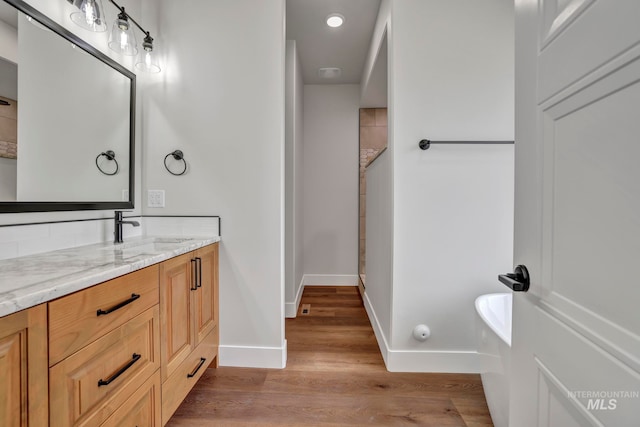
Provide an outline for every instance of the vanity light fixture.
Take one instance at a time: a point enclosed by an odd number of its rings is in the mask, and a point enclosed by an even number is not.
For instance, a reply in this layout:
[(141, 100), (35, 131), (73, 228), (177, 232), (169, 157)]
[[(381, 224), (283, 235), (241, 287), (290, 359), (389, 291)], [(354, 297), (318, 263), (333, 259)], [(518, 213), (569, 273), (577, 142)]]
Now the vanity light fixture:
[(108, 43), (109, 49), (127, 56), (133, 56), (137, 55), (138, 51), (135, 35), (130, 25), (128, 16), (123, 6), (113, 26), (113, 28)]
[(344, 16), (338, 13), (333, 13), (329, 15), (328, 15), (326, 19), (326, 23), (329, 27), (336, 28), (342, 26), (345, 20)]
[[(110, 49), (121, 54), (129, 56), (133, 56), (137, 55), (139, 51), (131, 22), (144, 34), (141, 53), (135, 64), (136, 68), (142, 71), (147, 72), (156, 73), (161, 71), (158, 60), (153, 48), (153, 39), (148, 31), (144, 30), (124, 9), (113, 0), (109, 0), (119, 11), (116, 21), (114, 22), (112, 31), (110, 35), (108, 45)], [(72, 13), (71, 18), (74, 22), (84, 28), (94, 31), (106, 31), (106, 25), (101, 0), (66, 0), (70, 3), (77, 7), (79, 11)]]
[(104, 17), (104, 9), (101, 0), (67, 0), (76, 6), (80, 10), (71, 13), (70, 17), (72, 21), (81, 27), (94, 32), (102, 32), (106, 31), (107, 27)]
[(161, 69), (158, 62), (157, 55), (153, 53), (153, 38), (147, 32), (143, 42), (143, 50), (138, 58), (138, 60), (135, 65), (137, 69), (139, 69), (142, 71), (153, 73), (157, 73), (161, 71)]
[[(128, 55), (136, 55), (138, 51), (133, 33), (133, 30), (129, 24), (130, 20), (145, 36), (142, 45), (143, 49), (135, 64), (136, 68), (145, 72), (156, 73), (161, 71), (156, 55), (153, 52), (153, 39), (148, 31), (144, 30), (125, 10), (124, 7), (119, 6), (114, 0), (109, 0), (113, 5), (117, 7), (119, 11), (118, 19), (114, 25), (114, 31), (112, 35), (114, 38), (114, 46), (112, 46), (110, 41), (109, 45), (113, 50), (121, 52)], [(119, 50), (119, 46), (115, 41), (119, 39), (121, 42), (128, 41), (134, 48), (134, 53), (129, 53)], [(123, 39), (121, 35), (126, 31), (130, 38)], [(114, 34), (120, 34), (115, 37)]]

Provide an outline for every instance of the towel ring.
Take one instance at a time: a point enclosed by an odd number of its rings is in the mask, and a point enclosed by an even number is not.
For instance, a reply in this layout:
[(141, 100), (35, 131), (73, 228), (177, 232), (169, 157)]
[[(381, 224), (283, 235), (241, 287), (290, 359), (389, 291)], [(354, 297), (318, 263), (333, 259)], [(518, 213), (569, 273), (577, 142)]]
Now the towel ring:
[[(114, 151), (110, 150), (108, 150), (108, 151), (100, 153), (96, 158), (95, 162), (97, 167), (100, 171), (102, 173), (105, 175), (112, 176), (117, 174), (119, 170), (119, 165), (116, 159), (115, 160), (115, 155)], [(107, 172), (104, 171), (100, 166), (98, 161), (102, 156), (106, 157), (108, 161), (114, 161), (116, 166), (116, 167), (115, 171), (111, 173)]]
[[(164, 159), (164, 165), (168, 172), (175, 176), (179, 176), (184, 175), (187, 169), (187, 164), (182, 151), (180, 150), (176, 150), (166, 155)], [(182, 171), (178, 173), (171, 171), (167, 164), (167, 159), (171, 156), (176, 160), (180, 160), (184, 163), (184, 167)]]

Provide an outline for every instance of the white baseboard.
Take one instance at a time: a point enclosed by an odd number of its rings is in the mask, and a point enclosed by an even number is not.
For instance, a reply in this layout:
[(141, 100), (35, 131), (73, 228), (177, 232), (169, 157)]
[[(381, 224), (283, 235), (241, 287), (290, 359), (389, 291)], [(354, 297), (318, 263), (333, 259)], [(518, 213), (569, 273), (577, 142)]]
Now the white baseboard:
[(389, 347), (375, 312), (366, 292), (363, 297), (365, 309), (369, 318), (371, 324), (382, 355), (386, 366), (389, 366), (387, 361), (388, 357)]
[(229, 367), (240, 367), (263, 368), (283, 369), (286, 365), (287, 357), (287, 343), (285, 339), (282, 347), (265, 347), (243, 346), (235, 346), (219, 345), (219, 365)]
[(388, 371), (393, 372), (440, 373), (479, 373), (478, 359), (478, 355), (476, 351), (430, 351), (408, 350), (389, 350), (386, 365)]
[(357, 275), (332, 275), (310, 274), (305, 274), (303, 278), (303, 282), (304, 286), (358, 286), (359, 279)]
[(285, 318), (296, 318), (298, 310), (303, 292), (304, 288), (304, 276), (299, 285), (296, 297), (294, 302), (285, 302)]
[(366, 292), (363, 299), (364, 304), (386, 366), (387, 370), (391, 372), (406, 372), (427, 373), (431, 372), (450, 373), (479, 373), (478, 353), (475, 351), (433, 351), (411, 350), (394, 350), (389, 348), (388, 342), (383, 332), (380, 324)]

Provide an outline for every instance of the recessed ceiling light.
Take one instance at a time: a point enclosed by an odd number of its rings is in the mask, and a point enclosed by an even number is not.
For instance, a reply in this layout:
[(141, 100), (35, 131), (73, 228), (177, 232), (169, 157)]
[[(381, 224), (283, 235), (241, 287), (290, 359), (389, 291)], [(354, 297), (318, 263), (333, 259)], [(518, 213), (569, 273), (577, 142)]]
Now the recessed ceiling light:
[(319, 77), (328, 79), (337, 78), (341, 76), (341, 69), (336, 67), (327, 67), (325, 68), (319, 68), (318, 73)]
[(327, 25), (334, 28), (339, 27), (344, 24), (345, 18), (343, 15), (337, 13), (333, 13), (329, 15), (328, 14), (326, 21)]

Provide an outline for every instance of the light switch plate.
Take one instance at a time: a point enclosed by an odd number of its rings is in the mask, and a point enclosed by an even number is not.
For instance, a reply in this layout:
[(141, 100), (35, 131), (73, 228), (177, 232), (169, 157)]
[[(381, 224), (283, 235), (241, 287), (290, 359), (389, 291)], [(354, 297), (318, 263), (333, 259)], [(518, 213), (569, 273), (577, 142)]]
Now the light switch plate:
[(153, 208), (161, 208), (165, 207), (165, 190), (148, 190), (147, 195), (148, 193), (148, 207)]
[(129, 201), (129, 190), (123, 189), (122, 192), (122, 201)]

